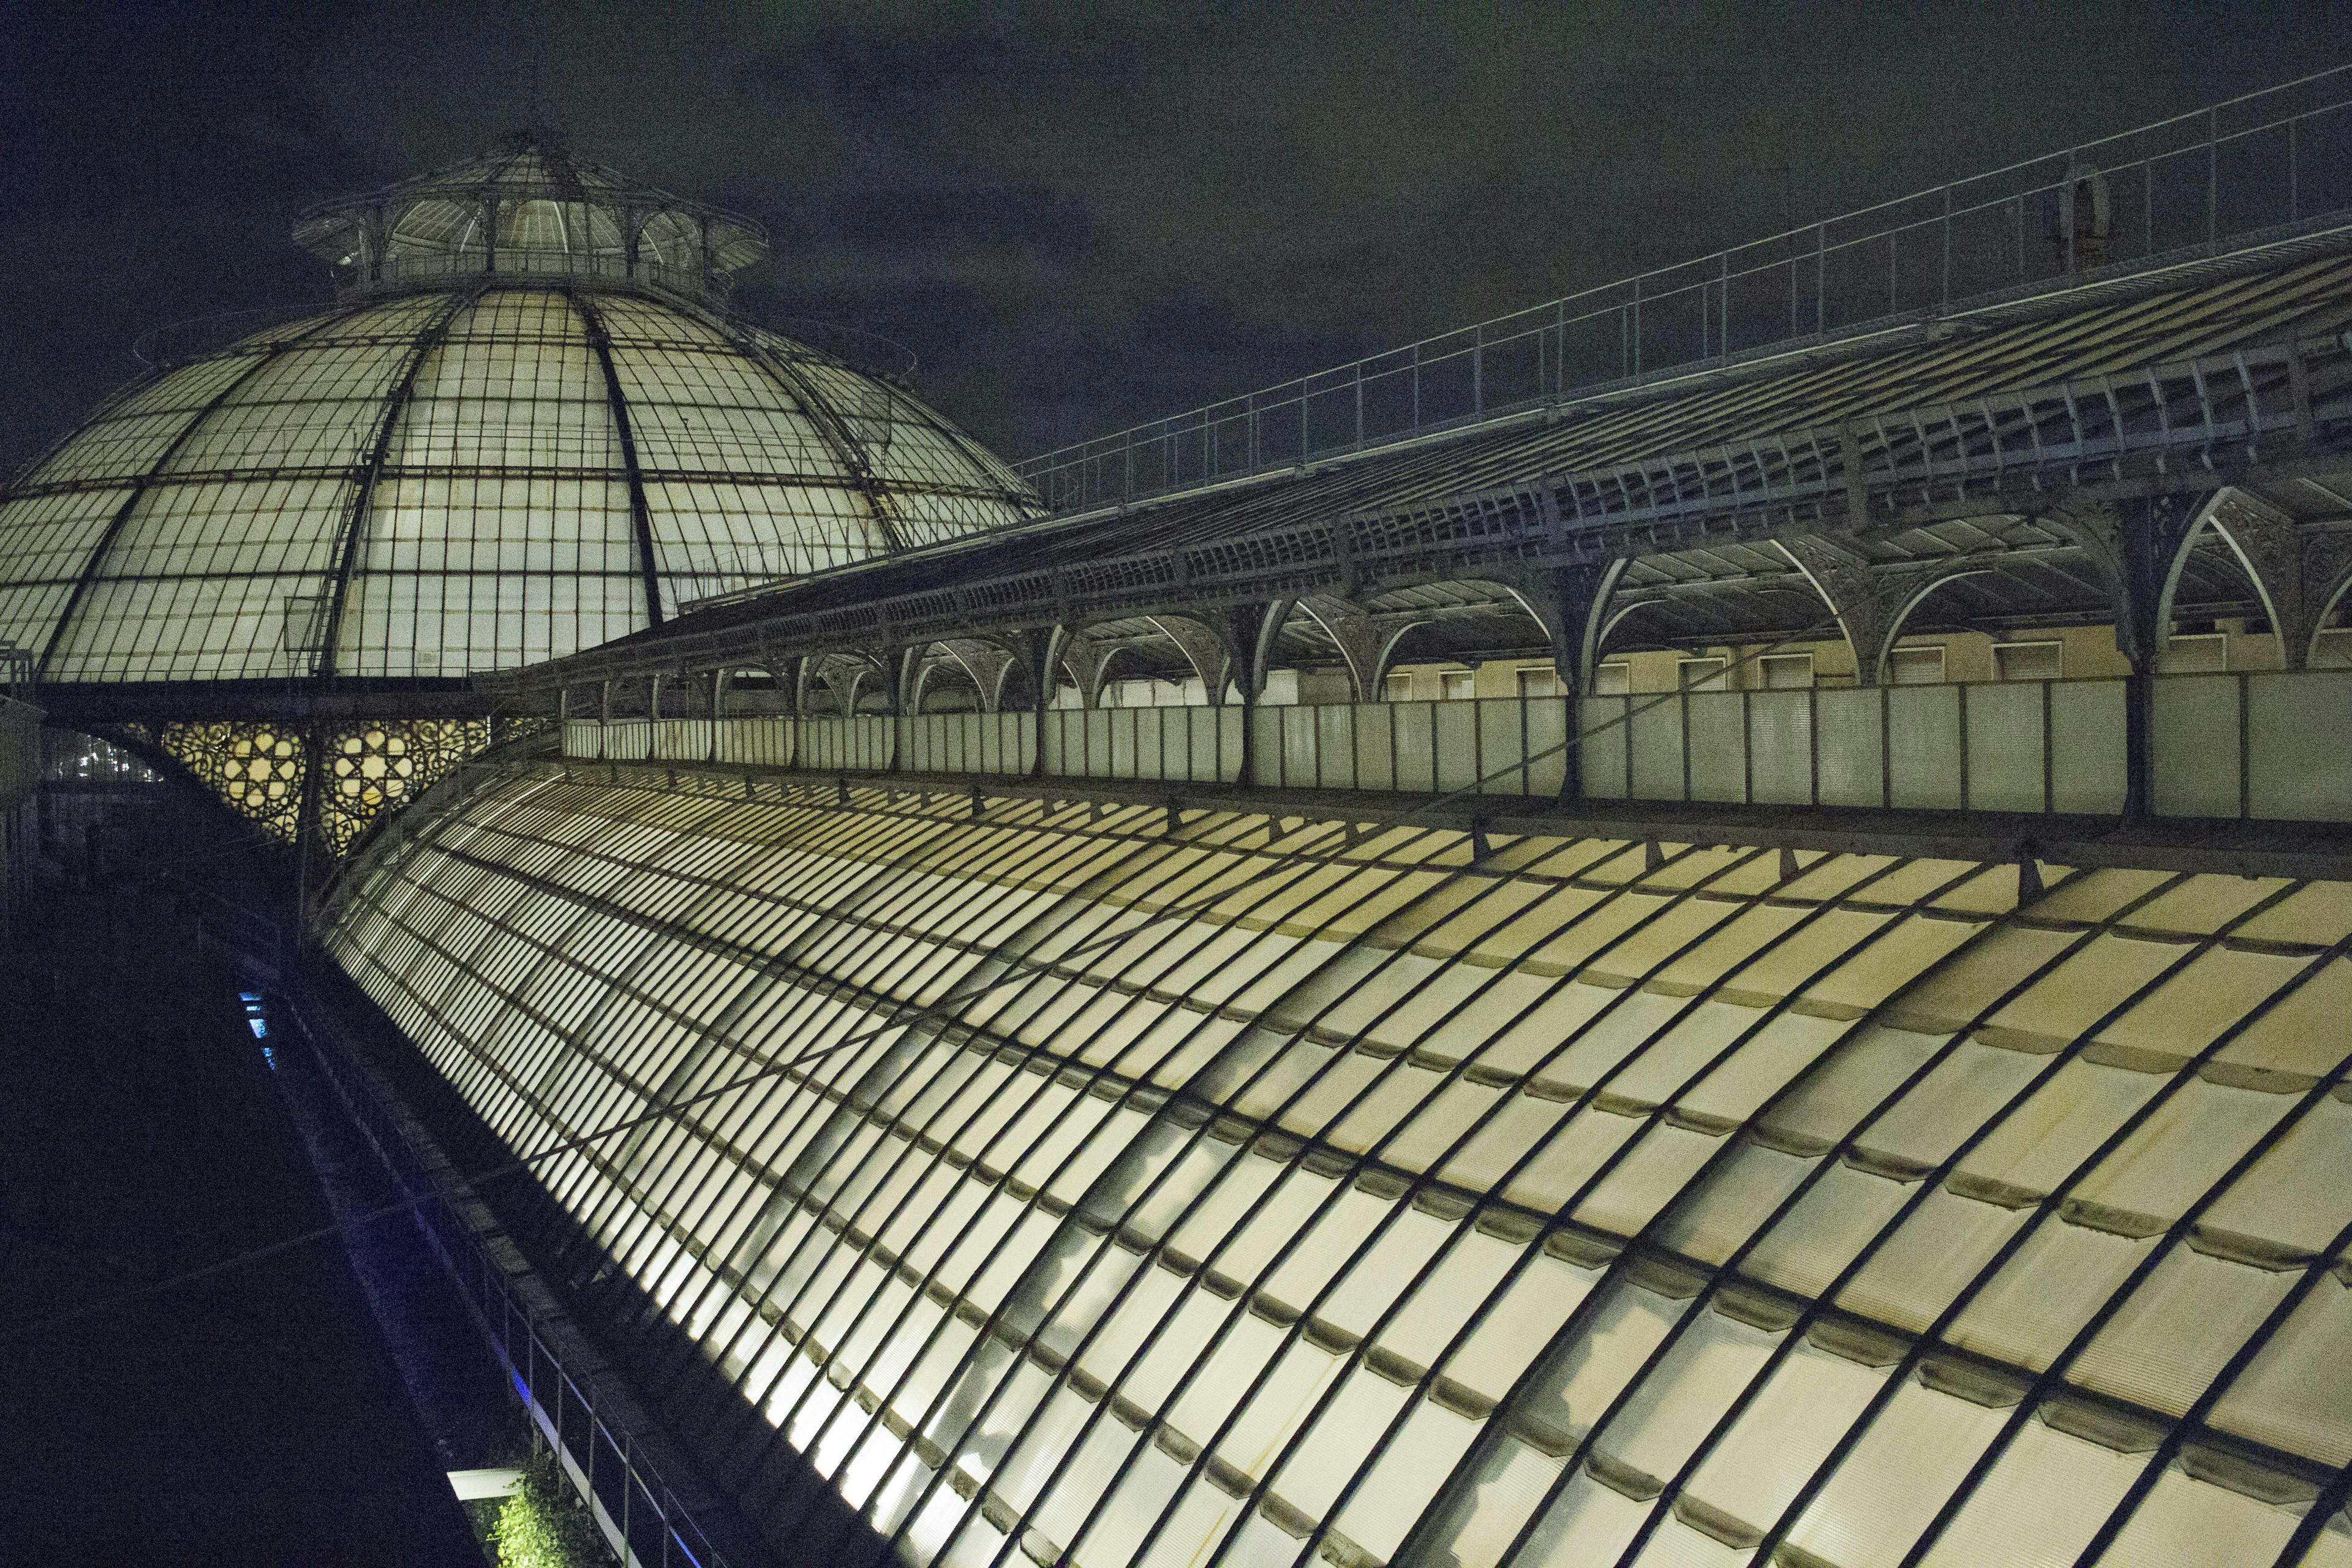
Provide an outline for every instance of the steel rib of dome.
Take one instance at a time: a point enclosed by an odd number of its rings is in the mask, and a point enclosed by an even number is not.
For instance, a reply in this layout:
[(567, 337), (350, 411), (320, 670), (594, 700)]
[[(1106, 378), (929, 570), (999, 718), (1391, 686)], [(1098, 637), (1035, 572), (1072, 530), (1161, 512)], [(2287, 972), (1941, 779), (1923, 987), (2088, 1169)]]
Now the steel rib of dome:
[[(324, 928), (325, 945), (503, 1142), (525, 1154), (684, 1099), (688, 1110), (538, 1163), (546, 1191), (740, 1392), (740, 1410), (686, 1426), (722, 1483), (740, 1487), (786, 1441), (911, 1563), (2345, 1563), (2352, 1435), (2352, 1201), (2340, 1176), (2352, 1160), (2352, 884), (2050, 866), (2022, 907), (2014, 865), (1561, 838), (1504, 839), (1475, 865), (1462, 834), (1199, 812), (995, 800), (979, 821), (962, 799), (635, 768), (595, 783), (526, 763), (436, 809), (355, 865)], [(780, 1540), (824, 1511), (790, 1488), (747, 1500)]]
[(232, 681), (328, 675), (370, 679), (447, 678), (559, 656), (643, 628), (687, 600), (1027, 519), (1036, 509), (1009, 470), (914, 398), (803, 345), (660, 293), (516, 278), (449, 277), (420, 292), (372, 297), (263, 331), (128, 389), (0, 496), (0, 635), (42, 658), (45, 682)]

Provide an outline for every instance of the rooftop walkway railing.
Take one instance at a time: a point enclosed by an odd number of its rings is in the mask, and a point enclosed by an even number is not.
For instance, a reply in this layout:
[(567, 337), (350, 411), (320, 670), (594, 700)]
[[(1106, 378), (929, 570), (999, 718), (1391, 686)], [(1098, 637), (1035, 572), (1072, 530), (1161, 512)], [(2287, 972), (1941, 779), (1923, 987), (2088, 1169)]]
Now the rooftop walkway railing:
[(2195, 259), (2220, 257), (2352, 221), (2352, 64), (1630, 278), (1278, 384), (1030, 458), (1015, 466), (1055, 513), (1084, 512), (1178, 493), (1542, 411), (1575, 398), (1869, 329), (1885, 328)]
[(488, 1209), (373, 1068), (343, 1041), (331, 1005), (299, 985), (280, 997), (315, 1051), (327, 1083), (411, 1205), (414, 1220), (446, 1269), (516, 1394), (586, 1506), (608, 1549), (628, 1568), (725, 1568), (729, 1559), (711, 1542), (691, 1509), (646, 1455), (637, 1435), (649, 1422), (632, 1396), (611, 1389), (604, 1362)]

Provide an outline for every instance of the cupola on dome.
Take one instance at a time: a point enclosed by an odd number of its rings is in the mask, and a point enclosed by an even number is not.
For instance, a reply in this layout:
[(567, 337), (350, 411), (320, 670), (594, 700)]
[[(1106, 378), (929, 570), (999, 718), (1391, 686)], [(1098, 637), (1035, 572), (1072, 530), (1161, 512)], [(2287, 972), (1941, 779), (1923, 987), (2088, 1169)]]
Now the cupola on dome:
[(541, 139), (521, 139), (505, 151), (306, 214), (295, 237), (336, 267), (340, 303), (156, 373), (121, 391), (0, 494), (0, 638), (29, 652), (48, 688), (143, 685), (164, 710), (198, 682), (211, 704), (267, 681), (270, 702), (310, 686), (448, 690), (467, 674), (556, 657), (648, 626), (690, 600), (1027, 520), (1041, 510), (1008, 468), (912, 395), (814, 347), (750, 324), (719, 309), (728, 274), (766, 254), (758, 225), (626, 180)]
[(761, 226), (744, 218), (679, 198), (574, 157), (558, 143), (524, 132), (505, 150), (359, 196), (323, 205), (304, 215), (294, 231), (295, 241), (332, 263), (342, 289), (367, 289), (458, 276), (504, 272), (635, 279), (675, 292), (707, 298), (722, 292), (728, 274), (766, 258), (769, 247)]

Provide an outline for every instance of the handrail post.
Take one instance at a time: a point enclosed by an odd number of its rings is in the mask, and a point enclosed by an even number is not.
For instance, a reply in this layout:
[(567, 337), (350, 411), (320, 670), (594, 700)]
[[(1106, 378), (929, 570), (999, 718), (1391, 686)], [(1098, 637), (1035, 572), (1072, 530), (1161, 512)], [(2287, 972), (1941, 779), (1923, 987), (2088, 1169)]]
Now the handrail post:
[(1816, 225), (1816, 305), (1817, 309), (1816, 337), (1826, 333), (1826, 223)]
[(1556, 384), (1552, 393), (1553, 401), (1564, 400), (1567, 394), (1565, 324), (1565, 299), (1555, 300), (1555, 326), (1554, 373)]
[(1717, 331), (1719, 359), (1727, 363), (1729, 353), (1728, 250), (1719, 252), (1718, 316)]
[(2065, 182), (2060, 207), (2061, 219), (2063, 228), (2065, 271), (2069, 279), (2074, 278), (2077, 272), (2076, 237), (2082, 216), (2076, 209), (2077, 178), (2073, 155), (2070, 152), (2063, 178)]
[(2218, 109), (2208, 109), (2208, 222), (2207, 245), (2209, 248), (2217, 244), (2218, 233)]
[(1939, 310), (1948, 313), (1951, 305), (1952, 244), (1951, 223), (1953, 213), (1953, 187), (1948, 183), (1943, 189), (1943, 211), (1941, 222), (1942, 267)]
[(1643, 279), (1637, 276), (1633, 281), (1633, 294), (1632, 309), (1633, 375), (1639, 377), (1643, 369), (1643, 347), (1641, 317), (1642, 286)]

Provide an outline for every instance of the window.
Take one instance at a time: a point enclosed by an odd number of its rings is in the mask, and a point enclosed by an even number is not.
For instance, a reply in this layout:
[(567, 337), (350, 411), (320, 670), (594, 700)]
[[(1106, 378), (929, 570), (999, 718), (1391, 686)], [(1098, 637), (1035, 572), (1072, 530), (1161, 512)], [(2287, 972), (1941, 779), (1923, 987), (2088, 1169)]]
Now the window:
[(2337, 628), (2321, 631), (2315, 644), (2308, 663), (2312, 668), (2352, 668), (2352, 628)]
[(2063, 674), (2063, 643), (2054, 640), (1997, 644), (1993, 650), (1996, 679), (2005, 681), (2058, 679)]
[(1593, 680), (1593, 691), (1595, 695), (1625, 695), (1631, 690), (1630, 674), (1631, 670), (1630, 662), (1625, 660), (1602, 661), (1598, 667)]
[(1555, 670), (1544, 667), (1528, 667), (1517, 670), (1517, 691), (1520, 698), (1557, 698), (1565, 694), (1565, 687)]
[(2172, 636), (2164, 642), (2158, 661), (2158, 671), (2165, 673), (2223, 672), (2228, 668), (2226, 635), (2221, 632), (2185, 636)]
[(1726, 660), (1719, 658), (1687, 658), (1678, 660), (1678, 682), (1681, 689), (1687, 691), (1718, 691), (1730, 689)]
[(1895, 685), (1941, 684), (1945, 679), (1945, 648), (1938, 645), (1930, 647), (1897, 647), (1890, 651), (1887, 668), (1889, 683)]
[(1447, 700), (1470, 700), (1475, 696), (1475, 679), (1474, 670), (1442, 672), (1442, 697)]
[(321, 650), (331, 599), (326, 595), (289, 595), (283, 600), (283, 647), (289, 652), (317, 652)]
[(1388, 674), (1385, 679), (1384, 687), (1386, 700), (1391, 702), (1400, 702), (1411, 700), (1412, 697), (1412, 678), (1409, 672), (1399, 671)]
[(1766, 689), (1800, 689), (1811, 688), (1815, 683), (1812, 654), (1809, 653), (1766, 655), (1759, 660), (1762, 687)]

